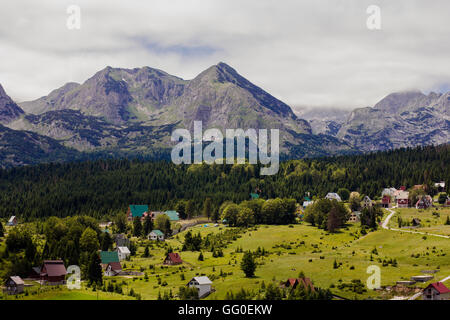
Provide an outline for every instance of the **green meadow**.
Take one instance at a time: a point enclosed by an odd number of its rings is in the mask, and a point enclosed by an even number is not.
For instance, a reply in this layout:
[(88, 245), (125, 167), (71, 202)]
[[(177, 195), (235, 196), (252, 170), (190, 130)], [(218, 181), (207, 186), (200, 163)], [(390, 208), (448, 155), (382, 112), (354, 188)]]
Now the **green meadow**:
[[(223, 249), (224, 257), (214, 258), (211, 252), (203, 251), (204, 261), (198, 261), (199, 252), (181, 251), (185, 231), (164, 243), (152, 244), (148, 241), (140, 240), (137, 255), (122, 263), (125, 270), (143, 271), (144, 276), (129, 276), (103, 277), (107, 283), (111, 281), (122, 284), (123, 295), (99, 291), (95, 292), (84, 286), (82, 290), (54, 289), (38, 294), (21, 297), (25, 299), (73, 299), (82, 300), (99, 299), (126, 299), (130, 298), (127, 294), (131, 289), (140, 294), (142, 299), (157, 299), (159, 294), (170, 293), (176, 297), (179, 287), (186, 285), (191, 278), (198, 275), (207, 275), (213, 282), (214, 292), (205, 299), (224, 299), (228, 291), (247, 290), (257, 290), (263, 281), (267, 285), (270, 281), (278, 284), (288, 278), (297, 277), (300, 271), (312, 280), (315, 286), (331, 289), (332, 293), (341, 297), (353, 299), (388, 299), (396, 294), (386, 290), (368, 290), (358, 293), (338, 285), (358, 279), (365, 285), (368, 277), (367, 266), (376, 265), (381, 269), (381, 286), (393, 286), (398, 280), (406, 280), (415, 275), (420, 275), (422, 270), (440, 270), (435, 277), (436, 282), (450, 275), (450, 240), (446, 239), (381, 229), (361, 236), (359, 224), (350, 225), (339, 232), (332, 234), (311, 226), (304, 223), (286, 226), (260, 226), (244, 230)], [(240, 268), (240, 263), (243, 254), (240, 249), (255, 251), (259, 247), (265, 249), (269, 254), (257, 259), (258, 265), (254, 278), (246, 278)], [(167, 246), (180, 253), (184, 263), (177, 266), (162, 266)], [(200, 233), (203, 237), (210, 233), (224, 232), (227, 228), (223, 226), (213, 227), (210, 223), (209, 227), (197, 226), (189, 229), (195, 234)], [(142, 257), (145, 247), (149, 243), (151, 257), (146, 258)], [(340, 266), (334, 268), (334, 261)], [(387, 262), (395, 260), (397, 264)], [(419, 288), (427, 284), (418, 284)]]

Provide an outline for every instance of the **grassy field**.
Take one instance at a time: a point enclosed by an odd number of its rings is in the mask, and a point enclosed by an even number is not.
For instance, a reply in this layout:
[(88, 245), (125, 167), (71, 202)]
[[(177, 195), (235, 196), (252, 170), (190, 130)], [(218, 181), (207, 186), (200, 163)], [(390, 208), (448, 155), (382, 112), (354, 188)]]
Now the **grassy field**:
[(421, 226), (412, 230), (445, 235), (450, 235), (450, 225), (444, 225), (448, 215), (450, 217), (450, 208), (438, 207), (436, 208), (431, 208), (424, 210), (418, 210), (414, 208), (397, 208), (393, 210), (398, 213), (389, 221), (389, 226), (393, 228), (398, 228), (398, 217), (402, 218), (403, 222), (410, 222), (414, 218), (419, 218), (421, 221)]
[[(380, 229), (363, 236), (359, 232), (359, 225), (350, 225), (339, 233), (331, 234), (307, 224), (299, 224), (288, 226), (261, 226), (245, 230), (224, 249), (224, 257), (214, 258), (211, 252), (203, 252), (204, 261), (198, 261), (199, 252), (181, 251), (185, 231), (164, 243), (152, 244), (150, 248), (151, 257), (147, 258), (142, 257), (145, 247), (150, 241), (140, 241), (140, 245), (136, 256), (122, 263), (124, 269), (142, 271), (146, 276), (137, 276), (103, 277), (108, 282), (123, 283), (123, 295), (102, 292), (98, 292), (98, 299), (130, 299), (126, 294), (132, 289), (141, 295), (142, 299), (157, 299), (159, 294), (170, 291), (176, 295), (180, 286), (184, 286), (195, 275), (206, 275), (212, 279), (215, 292), (205, 299), (223, 299), (228, 291), (236, 291), (243, 287), (249, 290), (257, 290), (263, 281), (267, 284), (272, 281), (277, 284), (291, 277), (297, 277), (300, 271), (313, 280), (316, 287), (329, 288), (334, 294), (351, 299), (362, 299), (367, 298), (384, 299), (392, 297), (395, 293), (384, 290), (371, 290), (358, 294), (348, 289), (339, 289), (337, 285), (359, 279), (364, 285), (369, 276), (366, 272), (368, 266), (377, 264), (381, 269), (381, 286), (394, 286), (396, 281), (409, 279), (412, 275), (420, 275), (422, 270), (441, 269), (436, 275), (436, 281), (450, 275), (450, 240), (413, 234)], [(97, 299), (97, 292), (87, 289), (72, 291), (65, 289), (54, 289), (37, 295), (21, 296), (25, 299), (77, 299), (82, 300)], [(243, 254), (239, 249), (255, 251), (258, 247), (265, 248), (269, 255), (257, 259), (259, 264), (254, 278), (245, 278), (240, 268), (240, 262)], [(163, 266), (162, 262), (168, 245), (172, 247), (175, 252), (179, 251), (184, 262), (181, 266)], [(209, 227), (197, 226), (190, 229), (195, 233), (199, 232), (203, 237), (210, 233), (224, 232), (227, 228), (223, 226), (214, 227), (209, 223)], [(383, 264), (383, 260), (387, 261), (393, 259), (397, 261), (397, 266)], [(341, 264), (337, 269), (333, 268), (334, 261)], [(409, 209), (400, 213), (406, 216)], [(441, 220), (446, 215), (441, 214)]]

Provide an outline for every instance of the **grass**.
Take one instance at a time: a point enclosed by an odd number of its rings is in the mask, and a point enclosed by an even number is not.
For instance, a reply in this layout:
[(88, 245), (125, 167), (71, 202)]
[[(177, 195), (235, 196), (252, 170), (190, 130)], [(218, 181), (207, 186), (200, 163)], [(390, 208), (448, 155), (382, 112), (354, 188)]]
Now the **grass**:
[[(438, 234), (445, 235), (450, 235), (450, 225), (444, 225), (448, 215), (450, 217), (450, 208), (438, 207), (436, 208), (431, 208), (424, 210), (418, 210), (414, 208), (401, 208), (393, 209), (398, 213), (389, 221), (389, 227), (398, 228), (398, 217), (402, 218), (403, 222), (410, 222), (414, 218), (419, 218), (421, 221), (421, 226), (417, 228), (414, 228), (414, 230), (425, 232)], [(439, 216), (432, 214), (437, 212)]]
[[(363, 236), (360, 233), (359, 224), (351, 225), (337, 233), (331, 234), (305, 223), (289, 226), (261, 226), (245, 230), (223, 250), (224, 257), (214, 258), (210, 251), (203, 251), (204, 261), (198, 261), (199, 252), (181, 251), (185, 231), (163, 243), (152, 243), (150, 249), (151, 257), (147, 258), (142, 257), (147, 240), (141, 242), (136, 256), (122, 263), (126, 268), (145, 272), (148, 276), (130, 277), (104, 277), (106, 281), (123, 282), (124, 295), (99, 292), (99, 299), (127, 299), (126, 294), (132, 289), (141, 295), (142, 299), (157, 299), (158, 295), (170, 291), (176, 296), (179, 286), (185, 286), (192, 277), (205, 274), (213, 280), (213, 287), (217, 290), (205, 299), (224, 299), (227, 291), (236, 291), (242, 288), (253, 290), (259, 288), (263, 280), (266, 284), (272, 281), (277, 284), (291, 277), (297, 277), (300, 271), (313, 280), (315, 286), (330, 288), (334, 294), (353, 299), (373, 298), (377, 299), (390, 297), (394, 294), (382, 290), (373, 291), (369, 290), (361, 294), (351, 291), (337, 288), (340, 283), (347, 283), (358, 278), (364, 285), (369, 275), (366, 271), (369, 265), (378, 265), (381, 270), (381, 286), (394, 286), (397, 280), (408, 280), (411, 276), (421, 274), (421, 270), (440, 269), (436, 276), (436, 281), (450, 275), (450, 241), (446, 239), (381, 229)], [(245, 278), (239, 266), (243, 254), (238, 249), (255, 251), (259, 247), (264, 248), (269, 254), (256, 260), (259, 264), (254, 278)], [(35, 299), (97, 299), (97, 293), (90, 290), (69, 291), (65, 288), (22, 298)], [(180, 253), (184, 263), (178, 266), (162, 266), (168, 245)], [(222, 226), (216, 227), (209, 223), (209, 227), (197, 226), (189, 229), (195, 234), (199, 232), (203, 237), (210, 233), (224, 232), (227, 228)], [(397, 260), (397, 266), (383, 266), (383, 260)], [(333, 268), (334, 260), (341, 264), (337, 269)], [(401, 214), (407, 215), (409, 209), (401, 210)], [(446, 216), (441, 211), (441, 220)]]

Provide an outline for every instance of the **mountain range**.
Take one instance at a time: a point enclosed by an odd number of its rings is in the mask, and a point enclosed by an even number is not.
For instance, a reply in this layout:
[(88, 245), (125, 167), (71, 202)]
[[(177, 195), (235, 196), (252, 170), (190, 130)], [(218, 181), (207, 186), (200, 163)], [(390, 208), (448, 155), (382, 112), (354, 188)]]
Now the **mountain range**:
[(285, 157), (296, 158), (343, 154), (425, 144), (436, 144), (449, 142), (449, 93), (425, 95), (419, 92), (398, 93), (389, 95), (372, 108), (357, 109), (349, 113), (327, 111), (321, 116), (319, 110), (295, 114), (289, 106), (241, 76), (235, 69), (224, 63), (220, 63), (207, 69), (191, 80), (185, 80), (160, 70), (147, 67), (129, 69), (106, 67), (82, 83), (69, 83), (34, 101), (15, 103), (0, 86), (0, 166), (5, 167), (51, 161), (58, 161), (102, 157), (124, 157), (143, 156), (151, 158), (169, 157), (171, 148), (170, 135), (175, 128), (186, 128), (192, 131), (194, 121), (199, 120), (203, 121), (203, 128), (234, 129), (280, 129), (280, 148)]

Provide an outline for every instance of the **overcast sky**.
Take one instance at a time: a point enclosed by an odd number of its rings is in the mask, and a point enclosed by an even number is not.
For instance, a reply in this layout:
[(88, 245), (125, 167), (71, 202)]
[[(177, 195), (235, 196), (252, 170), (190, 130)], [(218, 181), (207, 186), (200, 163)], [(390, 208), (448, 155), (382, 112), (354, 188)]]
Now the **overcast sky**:
[[(0, 82), (10, 96), (17, 101), (35, 99), (70, 81), (82, 82), (107, 65), (130, 68), (148, 66), (161, 69), (185, 79), (191, 79), (208, 67), (222, 61), (234, 67), (240, 74), (291, 106), (331, 106), (346, 108), (371, 106), (390, 92), (413, 89), (425, 91), (450, 91), (450, 0), (421, 1), (409, 0), (368, 1), (364, 0), (304, 1), (227, 0), (219, 1), (166, 0), (158, 1), (70, 0), (36, 1), (9, 0), (2, 2), (0, 14)], [(369, 30), (366, 25), (368, 5), (378, 5), (381, 9), (381, 30)], [(68, 16), (66, 9), (73, 3), (81, 8), (81, 30), (69, 30), (66, 25)]]

